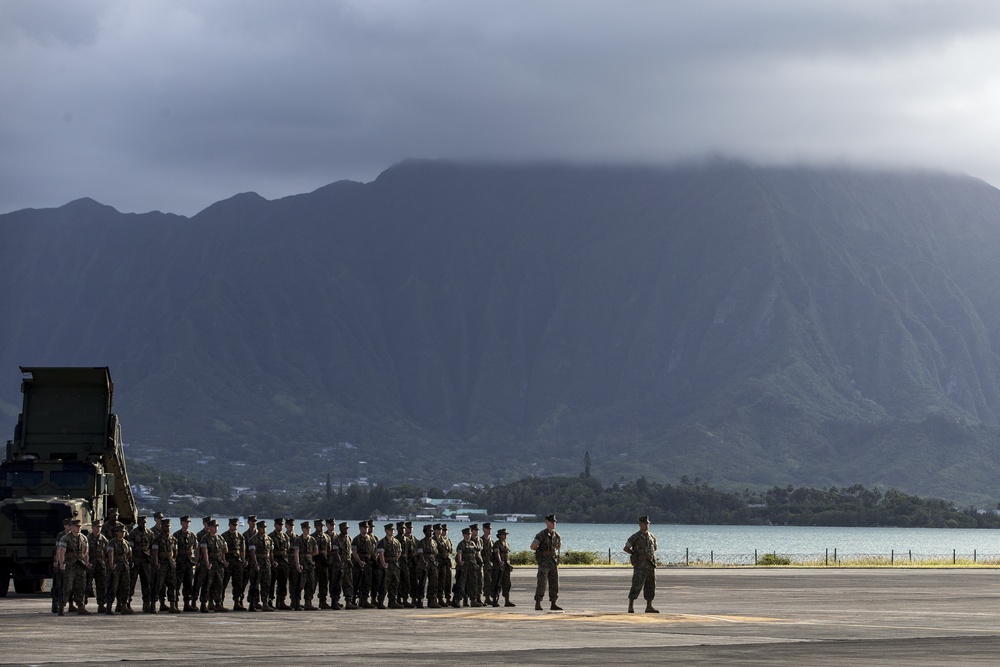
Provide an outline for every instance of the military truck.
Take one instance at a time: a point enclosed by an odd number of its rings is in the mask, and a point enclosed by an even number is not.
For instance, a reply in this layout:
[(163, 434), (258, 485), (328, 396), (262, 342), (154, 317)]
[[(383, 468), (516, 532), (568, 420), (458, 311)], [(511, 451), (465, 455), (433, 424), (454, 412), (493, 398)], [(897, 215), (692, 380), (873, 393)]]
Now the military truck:
[(113, 385), (108, 367), (21, 367), (23, 404), (14, 433), (14, 439), (7, 441), (5, 460), (0, 465), (0, 597), (6, 596), (13, 578), (15, 592), (23, 594), (40, 591), (45, 578), (51, 577), (56, 535), (62, 531), (64, 518), (79, 518), (87, 529), (94, 518), (103, 517), (111, 507), (118, 508), (120, 521), (127, 524), (135, 523), (136, 506), (126, 471), (118, 417), (112, 413)]

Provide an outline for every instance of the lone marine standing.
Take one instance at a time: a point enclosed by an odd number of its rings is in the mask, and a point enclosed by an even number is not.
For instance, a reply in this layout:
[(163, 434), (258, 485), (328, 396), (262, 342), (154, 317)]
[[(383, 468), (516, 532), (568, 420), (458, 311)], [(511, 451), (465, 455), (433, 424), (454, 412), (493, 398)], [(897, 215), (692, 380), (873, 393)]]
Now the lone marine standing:
[(655, 536), (647, 530), (650, 522), (648, 516), (644, 515), (638, 518), (640, 530), (629, 537), (623, 550), (630, 555), (630, 562), (633, 568), (633, 574), (631, 588), (628, 595), (628, 613), (634, 613), (634, 602), (642, 590), (646, 604), (645, 613), (660, 613), (651, 605), (655, 595), (655, 571), (656, 565), (655, 554), (657, 543)]
[(546, 529), (537, 533), (529, 548), (534, 552), (538, 569), (535, 596), (535, 610), (542, 610), (541, 602), (544, 597), (547, 584), (549, 590), (550, 610), (557, 611), (563, 610), (556, 603), (559, 591), (558, 580), (558, 565), (561, 547), (561, 537), (555, 529), (556, 525), (556, 517), (554, 513), (545, 517)]

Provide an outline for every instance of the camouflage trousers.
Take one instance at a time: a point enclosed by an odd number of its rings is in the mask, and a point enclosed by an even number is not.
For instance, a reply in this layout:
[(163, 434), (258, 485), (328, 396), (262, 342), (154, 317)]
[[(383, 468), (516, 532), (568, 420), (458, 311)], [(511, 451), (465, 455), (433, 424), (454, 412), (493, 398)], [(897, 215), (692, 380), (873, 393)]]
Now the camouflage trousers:
[(539, 602), (544, 598), (546, 590), (546, 585), (548, 585), (549, 597), (550, 601), (555, 602), (558, 597), (558, 563), (553, 559), (547, 558), (538, 563), (538, 569), (536, 579), (536, 587), (534, 599)]
[(372, 593), (372, 576), (373, 574), (371, 562), (367, 560), (362, 560), (362, 565), (354, 565), (352, 574), (355, 578), (356, 583), (354, 592), (359, 605), (367, 603)]
[(443, 599), (450, 599), (452, 592), (452, 569), (450, 559), (446, 562), (438, 565), (438, 592)]
[(400, 599), (399, 595), (400, 573), (400, 566), (398, 562), (394, 561), (388, 561), (381, 574), (382, 578), (382, 584), (378, 593), (378, 604), (384, 604), (387, 595), (391, 604), (398, 604)]
[(298, 574), (295, 599), (294, 603), (297, 607), (300, 603), (300, 595), (307, 604), (311, 604), (315, 594), (316, 582), (316, 572), (314, 563), (310, 561), (301, 562), (302, 571)]
[(655, 579), (655, 567), (650, 563), (633, 564), (633, 572), (631, 586), (628, 597), (631, 601), (637, 599), (641, 590), (645, 601), (651, 601), (654, 599), (656, 586)]
[(325, 556), (320, 556), (316, 558), (315, 567), (316, 595), (320, 601), (326, 601), (330, 590), (330, 566)]
[(425, 597), (429, 600), (436, 600), (439, 594), (438, 585), (438, 569), (435, 563), (425, 566), (419, 566), (415, 586), (414, 600), (418, 601)]
[(194, 586), (194, 567), (188, 560), (178, 560), (176, 565), (175, 574), (175, 583), (181, 594), (185, 603), (194, 603), (197, 598), (196, 592)]
[(249, 603), (251, 609), (260, 607), (264, 601), (266, 601), (271, 582), (271, 570), (270, 563), (266, 561), (260, 565), (259, 571), (251, 567), (247, 568), (250, 570)]
[(345, 602), (351, 602), (354, 598), (353, 575), (353, 569), (350, 563), (348, 562), (341, 565), (339, 568), (335, 567), (330, 582), (331, 589), (330, 590), (331, 604), (338, 603), (342, 594)]
[(462, 593), (463, 597), (478, 601), (481, 599), (483, 588), (483, 573), (482, 566), (477, 563), (471, 563), (463, 566), (464, 589)]
[(63, 575), (63, 601), (75, 603), (78, 606), (83, 606), (84, 602), (84, 595), (87, 576), (87, 571), (82, 562), (75, 562), (67, 565)]
[(223, 593), (228, 588), (231, 582), (232, 588), (232, 601), (242, 603), (243, 599), (242, 591), (245, 574), (245, 568), (242, 560), (235, 558), (227, 558), (227, 563), (223, 579)]
[(155, 598), (159, 600), (166, 600), (174, 605), (177, 601), (176, 562), (165, 559), (159, 562), (159, 569), (157, 579), (157, 589)]
[(87, 586), (89, 590), (92, 586), (98, 603), (101, 607), (106, 603), (111, 602), (107, 598), (108, 572), (106, 561), (100, 560), (92, 562), (92, 570), (88, 571), (87, 578)]
[(202, 560), (199, 560), (198, 564), (195, 570), (194, 579), (194, 590), (192, 602), (200, 601), (203, 604), (207, 602), (207, 571)]
[(217, 606), (223, 605), (225, 591), (223, 587), (225, 565), (220, 562), (215, 562), (206, 573), (206, 578), (205, 587), (207, 600)]
[(137, 581), (139, 583), (141, 596), (144, 604), (151, 602), (153, 597), (151, 589), (151, 562), (148, 558), (142, 557), (136, 559), (134, 564), (131, 569), (131, 578), (129, 599), (131, 600), (134, 596)]
[(492, 600), (495, 595), (495, 586), (496, 568), (495, 563), (491, 562), (484, 565), (482, 572), (482, 591), (485, 598)]
[(511, 577), (510, 579), (511, 566), (505, 563), (499, 566), (495, 574), (497, 580), (494, 585), (497, 592), (505, 598), (509, 598), (511, 587)]
[(288, 594), (289, 572), (289, 564), (287, 560), (280, 559), (276, 561), (276, 566), (272, 571), (271, 592), (268, 597), (273, 601), (277, 603), (283, 604)]
[(109, 609), (113, 601), (116, 602), (119, 610), (128, 605), (131, 591), (131, 575), (130, 568), (127, 563), (123, 563), (110, 573), (110, 585), (111, 599), (106, 600)]

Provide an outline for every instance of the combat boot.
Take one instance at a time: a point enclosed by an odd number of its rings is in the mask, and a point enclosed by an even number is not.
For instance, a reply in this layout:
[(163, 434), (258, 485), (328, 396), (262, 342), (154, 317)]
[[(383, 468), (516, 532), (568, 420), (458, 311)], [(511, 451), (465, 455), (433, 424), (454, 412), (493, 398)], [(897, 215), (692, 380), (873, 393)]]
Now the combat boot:
[(268, 602), (268, 603), (264, 604), (263, 609), (264, 612), (273, 612), (275, 611), (275, 607)]
[(284, 600), (280, 600), (282, 601), (279, 601), (276, 607), (279, 610), (290, 610), (291, 608)]
[(61, 604), (58, 609), (58, 616), (64, 616), (65, 614), (64, 608)]
[(200, 606), (200, 612), (203, 613), (209, 613), (209, 610), (206, 603), (202, 602)]
[(436, 600), (432, 598), (428, 600), (427, 605), (428, 608), (437, 609), (435, 608), (440, 608), (441, 605), (438, 604)]
[(243, 605), (242, 601), (239, 601), (235, 603), (234, 604), (233, 610), (236, 611), (245, 611), (248, 609)]
[(551, 601), (550, 610), (555, 611), (562, 611), (563, 609), (557, 605), (555, 601)]
[(307, 600), (305, 603), (304, 609), (307, 611), (315, 611), (319, 609), (315, 605), (314, 606), (312, 600)]
[(650, 601), (647, 601), (645, 612), (646, 613), (660, 613), (658, 610), (653, 607), (651, 599)]
[(157, 610), (155, 601), (148, 604), (148, 613), (153, 614), (157, 614)]
[(103, 612), (107, 615), (113, 615), (113, 611), (112, 606), (113, 605), (109, 604), (105, 606), (105, 611)]
[(500, 606), (498, 598), (494, 598), (492, 602), (492, 607), (496, 608)]
[(181, 613), (181, 609), (178, 606), (177, 602), (173, 601), (169, 607), (168, 609), (169, 613), (173, 614), (177, 614)]
[(77, 611), (77, 607), (75, 602), (71, 599), (68, 605), (68, 612), (72, 613)]
[(332, 608), (328, 603), (325, 598), (321, 598), (319, 603), (318, 608), (322, 610), (328, 610)]
[(105, 613), (106, 609), (106, 606), (102, 603), (98, 603), (98, 606), (97, 613), (102, 614), (100, 613)]
[(517, 605), (516, 604), (510, 601), (509, 597), (505, 597), (505, 602), (504, 606), (507, 607), (514, 607)]
[(81, 605), (77, 609), (77, 614), (80, 615), (90, 615), (93, 613), (86, 609), (86, 607)]
[(536, 600), (535, 605), (535, 610), (540, 611), (544, 610), (543, 609), (540, 600)]
[(629, 597), (628, 604), (627, 613), (634, 613), (634, 600), (630, 598)]
[(169, 611), (169, 607), (167, 605), (164, 600), (161, 600), (159, 604), (159, 611), (162, 612)]
[(217, 603), (215, 607), (215, 611), (218, 612), (229, 612), (230, 610), (224, 604), (218, 603)]
[(125, 607), (121, 609), (121, 614), (124, 615), (131, 615), (135, 613), (130, 607), (126, 605)]
[(189, 600), (185, 600), (184, 602), (183, 611), (186, 612), (197, 611), (197, 609)]
[(142, 612), (145, 613), (149, 613), (149, 609), (150, 607), (148, 602), (147, 601), (143, 601), (142, 608)]
[(420, 609), (423, 609), (424, 607), (422, 600), (417, 600), (414, 606), (412, 603), (410, 606), (413, 607)]
[(330, 606), (331, 611), (332, 610), (341, 610), (345, 607), (338, 602), (333, 602)]
[(484, 606), (482, 601), (478, 598), (474, 598), (470, 603), (472, 607), (482, 607)]
[(358, 606), (351, 601), (346, 601), (344, 607), (347, 610), (357, 610)]
[(456, 608), (461, 608), (461, 604), (460, 599), (456, 598), (451, 602), (451, 607)]

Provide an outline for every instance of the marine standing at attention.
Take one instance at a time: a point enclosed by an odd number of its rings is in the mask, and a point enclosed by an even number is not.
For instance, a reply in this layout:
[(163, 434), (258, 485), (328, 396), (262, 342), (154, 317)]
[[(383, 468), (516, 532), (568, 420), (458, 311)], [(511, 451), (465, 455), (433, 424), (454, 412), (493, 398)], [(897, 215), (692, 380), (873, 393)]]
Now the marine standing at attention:
[(194, 586), (194, 569), (198, 561), (199, 548), (197, 536), (189, 529), (190, 517), (186, 515), (180, 517), (181, 528), (176, 531), (173, 535), (177, 542), (177, 561), (175, 577), (177, 588), (181, 591), (184, 601), (183, 612), (197, 611), (197, 598)]
[(494, 559), (497, 565), (496, 572), (496, 580), (494, 586), (494, 607), (499, 606), (498, 596), (502, 595), (505, 600), (504, 607), (512, 607), (517, 606), (510, 599), (511, 582), (510, 575), (512, 568), (509, 557), (510, 547), (506, 540), (508, 531), (502, 527), (497, 533), (497, 539), (494, 545)]
[(108, 581), (107, 556), (107, 548), (110, 542), (103, 534), (100, 519), (93, 520), (90, 534), (87, 536), (91, 570), (88, 574), (88, 580), (93, 580), (98, 606), (98, 613), (105, 613), (105, 606), (111, 602), (107, 599)]
[(648, 531), (650, 521), (647, 514), (638, 519), (640, 530), (629, 537), (623, 550), (630, 555), (630, 562), (633, 568), (632, 584), (628, 596), (628, 613), (634, 613), (634, 602), (642, 590), (646, 603), (645, 613), (660, 613), (651, 605), (655, 595), (655, 570), (656, 566), (655, 553), (657, 546), (656, 537)]
[(114, 610), (112, 610), (112, 600), (108, 598), (105, 613), (109, 615), (116, 612), (126, 615), (133, 614), (133, 610), (128, 606), (131, 576), (130, 571), (130, 565), (132, 553), (130, 544), (125, 540), (126, 528), (124, 524), (118, 523), (115, 527), (116, 536), (107, 548), (108, 564), (111, 580), (110, 592), (116, 603)]
[(255, 527), (257, 532), (251, 536), (247, 544), (248, 562), (248, 570), (250, 574), (249, 607), (250, 612), (261, 611), (275, 611), (268, 598), (272, 568), (274, 564), (272, 539), (266, 534), (266, 521), (258, 521)]
[(288, 592), (288, 580), (290, 543), (283, 529), (284, 519), (279, 517), (273, 520), (274, 529), (269, 536), (272, 542), (274, 561), (271, 584), (266, 596), (270, 604), (279, 610), (286, 610), (291, 608), (284, 602)]
[(556, 530), (556, 517), (554, 513), (545, 517), (546, 528), (538, 533), (531, 544), (530, 549), (535, 552), (536, 562), (538, 567), (535, 597), (535, 610), (542, 610), (541, 602), (544, 597), (547, 583), (549, 592), (550, 609), (557, 612), (563, 609), (557, 605), (559, 591), (558, 580), (558, 565), (561, 547), (561, 537)]

